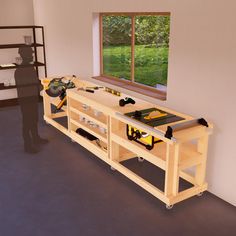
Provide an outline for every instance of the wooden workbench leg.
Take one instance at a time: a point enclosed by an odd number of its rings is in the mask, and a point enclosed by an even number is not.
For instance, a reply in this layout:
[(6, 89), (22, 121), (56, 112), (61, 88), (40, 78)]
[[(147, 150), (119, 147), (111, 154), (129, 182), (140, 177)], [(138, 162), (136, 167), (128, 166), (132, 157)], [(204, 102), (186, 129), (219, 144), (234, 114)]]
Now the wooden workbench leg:
[(118, 144), (112, 141), (112, 134), (114, 131), (115, 130), (119, 130), (119, 121), (111, 117), (109, 117), (109, 131), (107, 132), (110, 132), (109, 139), (110, 153), (109, 151), (110, 155), (110, 159), (116, 161), (120, 162), (119, 161), (120, 157), (120, 149)]
[(112, 146), (111, 134), (112, 130), (111, 129), (111, 124), (112, 126), (111, 119), (113, 119), (109, 116), (107, 116), (107, 137), (108, 141), (107, 146), (108, 158), (111, 159), (112, 155), (111, 149), (112, 151), (111, 144)]
[(205, 181), (206, 171), (207, 154), (208, 146), (208, 135), (206, 135), (204, 136), (198, 140), (198, 153), (199, 151), (202, 155), (202, 163), (196, 166), (196, 174), (195, 178), (196, 180), (196, 184), (199, 186), (203, 185)]
[(70, 120), (71, 116), (70, 104), (70, 100), (71, 100), (67, 95), (67, 108), (66, 112), (67, 118), (68, 127), (68, 131), (71, 132), (71, 124)]
[(177, 143), (174, 147), (174, 159), (173, 176), (173, 195), (176, 196), (178, 194), (179, 190), (179, 155), (180, 145), (178, 144)]
[(46, 94), (45, 89), (43, 92), (43, 102), (44, 112), (44, 116), (49, 117), (51, 117), (52, 114), (51, 109), (51, 105), (49, 96)]
[(120, 156), (120, 151), (119, 144), (118, 144), (114, 142), (113, 141), (110, 147), (111, 147), (111, 160), (114, 161), (119, 162)]
[[(179, 159), (179, 144), (176, 144), (173, 146), (169, 144), (167, 144), (166, 160), (166, 164), (165, 183), (165, 196), (175, 196), (178, 194), (179, 186), (179, 171), (178, 167)], [(171, 149), (174, 149), (174, 152), (172, 152), (171, 153)]]

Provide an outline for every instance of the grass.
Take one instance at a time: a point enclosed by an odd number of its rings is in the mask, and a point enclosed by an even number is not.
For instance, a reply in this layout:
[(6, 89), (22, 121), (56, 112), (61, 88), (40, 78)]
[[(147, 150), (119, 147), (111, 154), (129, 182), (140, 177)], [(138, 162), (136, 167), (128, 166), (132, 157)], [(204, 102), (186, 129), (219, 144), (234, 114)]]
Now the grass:
[[(161, 84), (166, 85), (167, 83), (168, 55), (168, 48), (162, 47), (157, 48), (155, 47), (149, 47), (144, 45), (140, 45), (135, 47), (135, 81), (143, 84), (155, 87), (156, 84)], [(123, 78), (130, 80), (131, 62), (131, 46), (111, 46), (109, 47), (104, 47), (103, 52), (104, 74), (111, 75), (116, 77)]]

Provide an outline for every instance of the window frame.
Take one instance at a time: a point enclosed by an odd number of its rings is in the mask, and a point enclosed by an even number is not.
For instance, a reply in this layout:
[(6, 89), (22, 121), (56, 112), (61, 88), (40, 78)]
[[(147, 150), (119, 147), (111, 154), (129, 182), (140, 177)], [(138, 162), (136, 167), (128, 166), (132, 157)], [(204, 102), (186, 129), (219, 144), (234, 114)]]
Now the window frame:
[[(100, 76), (96, 76), (92, 78), (96, 79), (101, 80), (104, 78), (107, 82), (112, 84), (114, 85), (118, 84), (120, 87), (124, 87), (124, 89), (127, 84), (129, 86), (128, 90), (139, 92), (151, 97), (157, 98), (161, 100), (166, 100), (166, 92), (161, 90), (159, 90), (150, 86), (135, 82), (134, 78), (135, 62), (134, 57), (136, 56), (134, 55), (135, 49), (135, 17), (138, 16), (148, 16), (152, 15), (159, 16), (170, 16), (170, 12), (144, 12), (140, 13), (128, 12), (103, 12), (99, 14), (99, 27), (100, 61)], [(102, 25), (103, 20), (103, 16), (127, 16), (131, 17), (131, 80), (122, 80), (119, 78), (104, 74), (103, 71), (104, 68), (103, 63), (103, 23)]]

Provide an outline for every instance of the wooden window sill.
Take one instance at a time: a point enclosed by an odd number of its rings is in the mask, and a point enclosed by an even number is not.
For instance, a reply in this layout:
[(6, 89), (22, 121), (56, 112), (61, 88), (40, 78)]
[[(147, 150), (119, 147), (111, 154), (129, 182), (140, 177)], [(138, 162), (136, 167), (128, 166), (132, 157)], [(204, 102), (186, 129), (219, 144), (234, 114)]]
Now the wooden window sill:
[(103, 75), (101, 76), (97, 76), (91, 77), (94, 79), (103, 82), (111, 84), (123, 89), (132, 91), (133, 92), (137, 93), (137, 95), (140, 94), (151, 98), (158, 99), (164, 101), (166, 100), (166, 92), (153, 88), (143, 85), (135, 83), (130, 82), (130, 81), (118, 79), (113, 77), (103, 76)]

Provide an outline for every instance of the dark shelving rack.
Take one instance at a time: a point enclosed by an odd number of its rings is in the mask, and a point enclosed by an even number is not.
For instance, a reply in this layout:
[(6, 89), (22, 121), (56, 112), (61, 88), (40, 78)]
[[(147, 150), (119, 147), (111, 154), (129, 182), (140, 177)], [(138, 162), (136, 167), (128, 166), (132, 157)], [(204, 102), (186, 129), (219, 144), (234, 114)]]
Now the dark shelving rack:
[[(27, 67), (37, 67), (35, 68), (42, 66), (46, 67), (46, 64), (45, 63), (37, 62), (32, 63), (34, 64), (26, 65), (17, 65), (16, 63), (12, 63), (15, 65), (14, 66), (2, 67), (0, 65), (0, 70), (14, 69), (18, 68)], [(45, 78), (46, 76), (46, 71), (45, 73)]]
[[(0, 49), (17, 48), (25, 46), (25, 44), (3, 44), (5, 45), (0, 45)], [(32, 47), (43, 47), (44, 45), (43, 44), (35, 43), (36, 44), (31, 44)]]
[[(28, 46), (32, 47), (34, 51), (35, 57), (35, 62), (29, 65), (18, 65), (14, 63), (11, 63), (15, 65), (13, 66), (3, 66), (5, 67), (0, 66), (0, 70), (11, 70), (22, 67), (35, 67), (36, 69), (37, 74), (39, 77), (39, 67), (44, 67), (44, 74), (46, 78), (47, 76), (47, 72), (46, 57), (45, 44), (44, 31), (44, 27), (42, 26), (36, 26), (30, 25), (32, 26), (0, 26), (0, 30), (9, 29), (7, 30), (12, 29), (12, 30), (17, 29), (32, 29), (33, 37), (33, 42), (31, 45), (27, 45)], [(19, 48), (25, 46), (26, 46), (25, 44), (19, 43), (15, 43), (17, 44), (0, 44), (0, 49), (8, 49)], [(9, 99), (12, 101), (2, 100), (0, 100), (0, 107), (5, 105), (8, 104), (15, 104), (13, 100), (16, 101), (17, 99)], [(36, 31), (37, 29), (41, 30), (42, 38), (42, 43), (38, 43), (36, 37)], [(43, 62), (39, 62), (38, 59), (38, 55), (37, 48), (42, 48), (43, 52)], [(0, 86), (0, 90), (4, 90), (16, 88), (16, 86)]]

